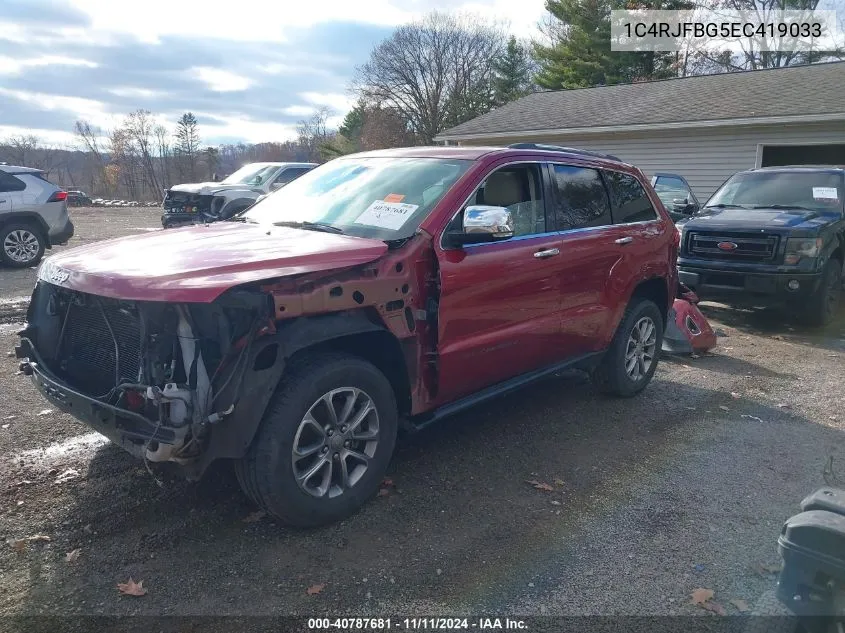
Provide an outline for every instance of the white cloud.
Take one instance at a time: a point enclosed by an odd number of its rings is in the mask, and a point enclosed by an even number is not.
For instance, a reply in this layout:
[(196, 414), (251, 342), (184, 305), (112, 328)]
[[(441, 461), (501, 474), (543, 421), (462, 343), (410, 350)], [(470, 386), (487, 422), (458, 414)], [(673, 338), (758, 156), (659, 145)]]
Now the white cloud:
[(327, 106), (337, 112), (345, 112), (352, 108), (354, 104), (354, 100), (351, 96), (337, 93), (303, 92), (299, 94), (302, 99), (316, 106)]
[(124, 98), (155, 99), (164, 96), (165, 92), (161, 91), (137, 87), (126, 86), (122, 87), (109, 88), (108, 92), (116, 96)]
[(193, 67), (185, 73), (190, 75), (205, 83), (213, 90), (219, 92), (232, 92), (245, 90), (251, 86), (253, 82), (248, 78), (223, 69), (208, 67)]
[(71, 113), (74, 117), (88, 120), (101, 127), (105, 127), (109, 124), (113, 124), (117, 118), (114, 114), (108, 112), (103, 102), (84, 98), (55, 95), (50, 94), (0, 88), (0, 95), (31, 104), (37, 109), (52, 111), (63, 111)]
[(316, 108), (313, 106), (293, 105), (282, 109), (281, 112), (286, 115), (291, 116), (309, 116), (315, 112)]
[(21, 59), (17, 59), (7, 56), (0, 56), (0, 74), (19, 74), (28, 68), (51, 65), (54, 66), (82, 66), (90, 68), (96, 68), (98, 64), (85, 59), (54, 55), (43, 55), (38, 57)]
[(217, 117), (217, 121), (223, 119), (221, 123), (211, 124), (205, 123), (201, 125), (201, 133), (204, 141), (212, 142), (216, 139), (229, 138), (237, 138), (249, 143), (276, 142), (281, 142), (297, 138), (296, 126), (241, 118), (229, 118)]
[(76, 147), (78, 140), (73, 133), (59, 130), (49, 129), (36, 129), (13, 126), (0, 125), (0, 139), (4, 139), (16, 136), (35, 136), (41, 144), (53, 147)]

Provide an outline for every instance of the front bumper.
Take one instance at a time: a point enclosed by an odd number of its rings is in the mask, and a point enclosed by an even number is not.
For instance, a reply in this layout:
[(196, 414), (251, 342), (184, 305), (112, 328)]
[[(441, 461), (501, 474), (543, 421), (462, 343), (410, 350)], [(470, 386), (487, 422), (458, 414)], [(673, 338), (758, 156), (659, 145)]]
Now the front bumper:
[(202, 222), (199, 214), (195, 213), (163, 213), (161, 217), (161, 221), (163, 228), (169, 228), (179, 226), (185, 226)]
[(31, 377), (33, 383), (45, 398), (58, 409), (75, 417), (137, 457), (143, 457), (146, 444), (153, 441), (165, 444), (174, 444), (177, 438), (172, 430), (165, 428), (137, 413), (107, 404), (78, 392), (55, 376), (43, 365), (29, 338), (23, 338), (15, 350), (17, 357), (23, 359), (20, 370)]
[[(787, 303), (804, 301), (817, 293), (821, 282), (822, 273), (795, 273), (727, 270), (681, 264), (678, 268), (680, 282), (694, 290), (700, 298), (731, 298), (748, 297), (764, 303)], [(798, 283), (798, 288), (790, 288), (790, 282)]]
[(68, 217), (65, 224), (60, 229), (51, 231), (49, 235), (49, 240), (51, 245), (61, 245), (65, 244), (73, 237), (75, 229), (69, 217)]

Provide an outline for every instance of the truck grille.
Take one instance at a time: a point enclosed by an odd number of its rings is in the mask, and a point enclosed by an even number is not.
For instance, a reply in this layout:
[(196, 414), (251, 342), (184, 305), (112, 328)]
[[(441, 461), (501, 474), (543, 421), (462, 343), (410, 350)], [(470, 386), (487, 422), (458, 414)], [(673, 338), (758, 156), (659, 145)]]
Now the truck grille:
[(107, 393), (119, 381), (137, 381), (140, 367), (140, 353), (141, 329), (137, 314), (132, 308), (112, 299), (95, 297), (81, 293), (74, 293), (73, 301), (69, 305), (58, 357), (62, 372), (69, 384), (92, 396), (98, 396)]
[(772, 261), (776, 257), (779, 236), (774, 235), (739, 233), (690, 232), (687, 238), (686, 248), (689, 255), (706, 259), (717, 259), (729, 261), (758, 262)]

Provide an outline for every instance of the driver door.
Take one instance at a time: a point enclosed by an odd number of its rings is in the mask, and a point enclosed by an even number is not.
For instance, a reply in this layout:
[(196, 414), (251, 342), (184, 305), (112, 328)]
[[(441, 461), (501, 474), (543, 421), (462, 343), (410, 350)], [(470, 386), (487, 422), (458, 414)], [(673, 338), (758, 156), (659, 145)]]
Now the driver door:
[[(561, 330), (559, 280), (560, 238), (547, 213), (548, 183), (544, 165), (538, 161), (501, 166), (488, 174), (466, 205), (479, 204), (506, 207), (513, 213), (514, 236), (494, 242), (467, 245), (457, 248), (438, 248), (440, 275), (440, 293), (438, 333), (439, 363), (439, 403), (445, 403), (508, 379), (546, 366), (559, 359)], [(450, 228), (462, 228), (464, 206), (450, 223)]]

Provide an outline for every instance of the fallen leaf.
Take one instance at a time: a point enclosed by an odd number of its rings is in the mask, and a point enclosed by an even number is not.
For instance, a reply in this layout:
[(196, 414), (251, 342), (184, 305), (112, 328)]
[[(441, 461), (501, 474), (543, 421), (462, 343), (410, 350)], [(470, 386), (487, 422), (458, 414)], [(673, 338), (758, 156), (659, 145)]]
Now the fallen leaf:
[(784, 340), (784, 337), (781, 335), (775, 335), (771, 337), (775, 340), (779, 340), (780, 341)]
[(690, 357), (692, 359), (696, 359), (700, 358), (700, 355), (696, 354), (691, 354)]
[(378, 496), (380, 497), (387, 496), (391, 493), (390, 492), (388, 488), (380, 488), (378, 492)]
[(552, 505), (559, 506), (561, 505), (561, 502), (556, 500), (552, 500), (551, 503)]
[(384, 487), (392, 487), (395, 485), (392, 479), (390, 478), (384, 478), (381, 484)]
[(554, 483), (558, 486), (564, 486), (566, 485), (564, 481), (560, 479), (555, 479)]
[(736, 392), (731, 392), (730, 394), (733, 399), (740, 399), (742, 395)]
[(745, 414), (741, 414), (741, 418), (749, 419), (763, 423), (765, 421), (756, 416)]
[(137, 583), (130, 577), (126, 583), (118, 583), (117, 587), (120, 593), (125, 595), (141, 597), (147, 594), (147, 590), (142, 586), (144, 581), (138, 581)]
[(699, 605), (703, 604), (713, 598), (715, 594), (712, 590), (703, 588), (699, 588), (691, 592), (692, 604)]
[(324, 584), (316, 584), (311, 586), (307, 588), (306, 593), (309, 595), (315, 595), (321, 593), (324, 589), (326, 585)]
[(47, 415), (53, 412), (53, 410), (51, 409), (46, 409), (41, 411), (36, 415), (41, 416)]
[(707, 601), (699, 605), (703, 609), (713, 612), (721, 616), (726, 616), (727, 612), (723, 606), (716, 602), (711, 601)]
[(777, 405), (778, 408), (785, 409), (791, 409), (792, 407), (793, 406), (787, 403), (781, 403)]
[(525, 482), (531, 485), (538, 490), (550, 492), (554, 490), (552, 486), (544, 482), (540, 482), (536, 480), (528, 480)]
[(77, 548), (65, 554), (65, 560), (69, 563), (77, 561), (81, 553), (81, 549)]
[(729, 602), (734, 606), (742, 613), (749, 611), (749, 606), (747, 602), (741, 599), (731, 599)]
[(10, 546), (17, 552), (22, 552), (26, 549), (27, 545), (27, 539), (17, 539), (9, 542)]
[(54, 481), (54, 484), (59, 484), (64, 483), (73, 479), (79, 476), (79, 471), (75, 469), (67, 469), (59, 475), (57, 477)]
[(719, 408), (724, 411), (728, 411), (730, 410), (729, 407), (728, 407), (724, 405), (720, 405)]
[(245, 517), (242, 521), (245, 523), (251, 523), (258, 522), (266, 516), (266, 512), (260, 510), (252, 513)]

